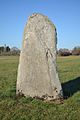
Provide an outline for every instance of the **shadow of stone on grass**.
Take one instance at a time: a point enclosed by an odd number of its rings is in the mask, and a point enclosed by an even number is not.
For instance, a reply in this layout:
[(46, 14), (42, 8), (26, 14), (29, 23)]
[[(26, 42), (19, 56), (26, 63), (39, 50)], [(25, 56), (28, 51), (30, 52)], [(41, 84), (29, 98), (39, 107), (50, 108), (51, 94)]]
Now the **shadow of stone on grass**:
[(62, 83), (63, 92), (64, 96), (65, 99), (72, 96), (73, 94), (79, 91), (80, 91), (80, 77), (78, 77), (74, 79), (64, 83)]

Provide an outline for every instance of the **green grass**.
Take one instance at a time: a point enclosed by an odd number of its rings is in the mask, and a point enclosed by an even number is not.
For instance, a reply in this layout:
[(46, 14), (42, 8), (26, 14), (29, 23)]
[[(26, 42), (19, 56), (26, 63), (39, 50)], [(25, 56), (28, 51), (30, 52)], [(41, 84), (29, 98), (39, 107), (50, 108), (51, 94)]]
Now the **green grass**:
[(64, 100), (63, 104), (59, 104), (53, 103), (52, 102), (46, 103), (40, 100), (36, 100), (36, 99), (22, 97), (16, 98), (16, 83), (17, 73), (18, 63), (19, 57), (15, 56), (0, 56), (0, 120), (80, 120), (80, 56), (60, 57), (58, 57), (57, 61), (58, 65), (58, 69), (60, 80), (62, 84), (65, 98), (68, 98)]

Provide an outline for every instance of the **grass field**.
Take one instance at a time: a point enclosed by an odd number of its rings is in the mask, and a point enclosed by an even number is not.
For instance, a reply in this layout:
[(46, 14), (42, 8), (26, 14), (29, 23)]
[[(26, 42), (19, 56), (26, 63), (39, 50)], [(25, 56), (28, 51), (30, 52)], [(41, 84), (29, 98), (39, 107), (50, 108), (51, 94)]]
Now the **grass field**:
[(80, 56), (60, 57), (58, 57), (57, 61), (58, 65), (58, 69), (60, 80), (62, 84), (63, 89), (65, 98), (63, 102), (63, 104), (50, 103), (46, 103), (40, 100), (38, 100), (30, 98), (21, 97), (17, 98), (15, 96), (17, 95), (15, 94), (16, 88), (16, 84), (17, 72), (19, 56), (0, 56), (0, 120), (80, 120)]

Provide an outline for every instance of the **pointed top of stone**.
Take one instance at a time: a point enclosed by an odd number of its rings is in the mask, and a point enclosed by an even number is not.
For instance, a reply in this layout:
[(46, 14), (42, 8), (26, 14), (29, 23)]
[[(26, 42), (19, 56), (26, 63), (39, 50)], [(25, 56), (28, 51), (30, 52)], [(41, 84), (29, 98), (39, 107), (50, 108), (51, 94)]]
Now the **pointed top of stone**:
[(56, 29), (55, 25), (53, 24), (51, 20), (48, 20), (50, 19), (46, 16), (40, 13), (33, 13), (32, 15), (28, 17), (28, 21), (29, 21), (34, 18), (37, 18), (38, 22), (41, 18), (43, 19), (47, 22), (48, 22)]

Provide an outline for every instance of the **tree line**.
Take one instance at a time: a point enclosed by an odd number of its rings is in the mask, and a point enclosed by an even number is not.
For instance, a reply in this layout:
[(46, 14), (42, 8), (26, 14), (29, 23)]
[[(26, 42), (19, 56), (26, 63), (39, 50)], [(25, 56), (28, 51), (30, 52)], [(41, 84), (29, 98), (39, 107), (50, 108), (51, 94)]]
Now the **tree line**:
[(19, 55), (20, 54), (20, 50), (16, 47), (9, 48), (11, 47), (5, 45), (4, 46), (0, 46), (0, 55)]
[(57, 51), (57, 52), (59, 56), (63, 56), (76, 55), (80, 55), (80, 46), (77, 46), (75, 47), (71, 50), (64, 48), (63, 50), (62, 48)]
[[(60, 48), (62, 49), (57, 50), (57, 54), (60, 56), (64, 56), (75, 55), (80, 55), (80, 46), (77, 46), (75, 47), (71, 50), (64, 48)], [(5, 45), (4, 46), (0, 46), (0, 55), (19, 55), (20, 54), (20, 50), (16, 47), (9, 48), (11, 47)]]

